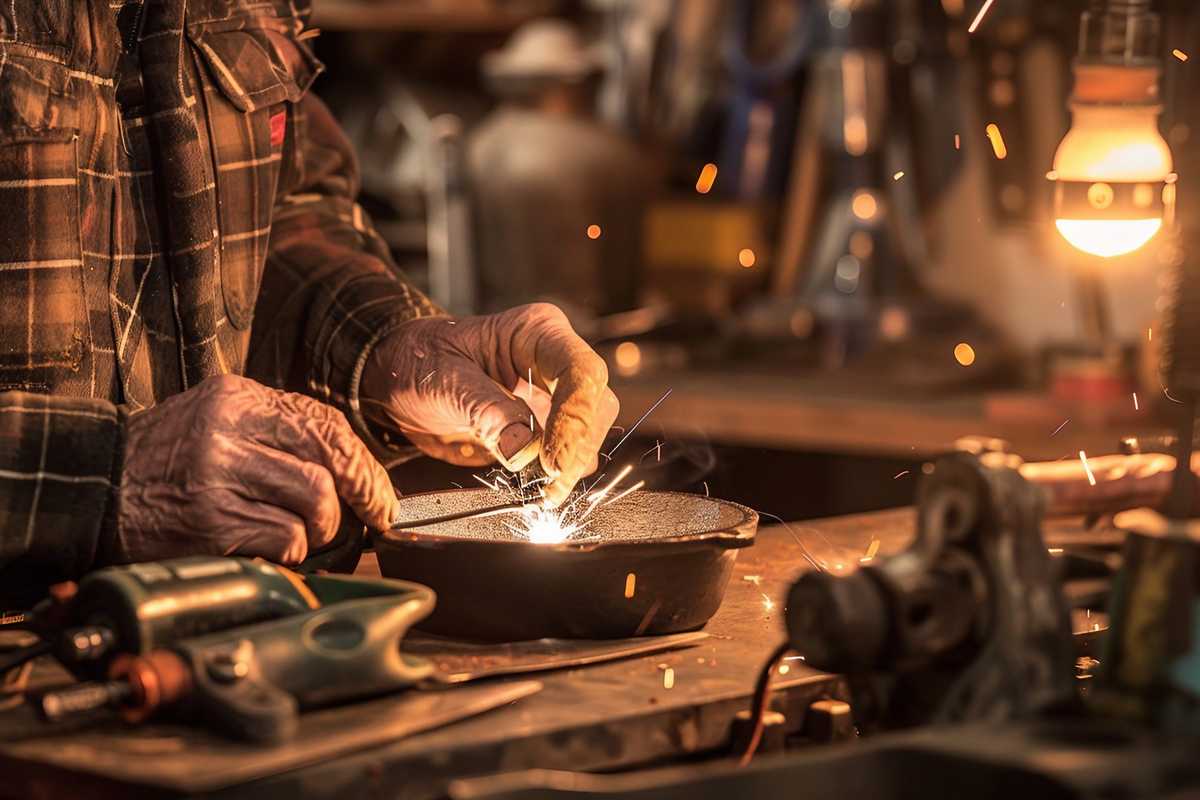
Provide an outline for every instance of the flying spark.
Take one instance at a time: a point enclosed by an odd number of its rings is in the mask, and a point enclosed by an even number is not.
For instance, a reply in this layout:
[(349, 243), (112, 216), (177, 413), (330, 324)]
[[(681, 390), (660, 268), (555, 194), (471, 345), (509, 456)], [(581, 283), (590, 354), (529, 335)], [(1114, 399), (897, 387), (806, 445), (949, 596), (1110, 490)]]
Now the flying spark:
[(873, 560), (878, 552), (880, 545), (880, 539), (872, 539), (863, 557), (859, 559), (859, 563), (868, 563)]
[(641, 416), (636, 423), (627, 430), (618, 442), (607, 454), (603, 454), (607, 459), (611, 459), (612, 454), (620, 447), (637, 428), (652, 412), (668, 398), (673, 390), (669, 389)]
[(645, 487), (645, 481), (641, 480), (623, 491), (604, 504), (606, 506), (612, 505), (618, 502), (630, 494)]
[(1008, 156), (1008, 151), (1001, 132), (998, 126), (994, 123), (989, 123), (986, 128), (986, 134), (992, 146), (995, 157), (999, 160), (1003, 160)]
[(1070, 418), (1067, 418), (1052, 432), (1051, 437), (1052, 439), (1058, 433), (1070, 422)]
[(718, 172), (718, 166), (712, 163), (706, 163), (702, 169), (698, 177), (696, 184), (696, 191), (701, 194), (707, 194), (711, 189), (716, 179)]
[(956, 133), (954, 137), (954, 146), (956, 150), (961, 150), (961, 139), (960, 135)]
[(1081, 450), (1079, 452), (1079, 457), (1084, 467), (1090, 485), (1095, 486), (1097, 482), (1088, 462), (1085, 451)]
[(905, 176), (905, 171), (897, 171), (893, 176), (893, 181), (898, 181)]
[(910, 470), (903, 470), (895, 475), (892, 480), (894, 480), (898, 479), (903, 476), (909, 474)]
[(983, 19), (993, 4), (995, 0), (985, 0), (985, 2), (968, 28), (968, 32), (972, 34), (977, 30)]
[(764, 610), (769, 613), (774, 609), (775, 605), (774, 601), (766, 594), (762, 592)]
[(1140, 410), (1139, 405), (1138, 397), (1136, 392), (1132, 392), (1132, 397), (1135, 411)]
[(1172, 55), (1182, 62), (1187, 62), (1189, 57), (1188, 54), (1177, 48), (1172, 50)]
[(636, 574), (631, 572), (627, 574), (625, 583), (624, 596), (626, 599), (630, 599), (634, 597), (636, 586)]

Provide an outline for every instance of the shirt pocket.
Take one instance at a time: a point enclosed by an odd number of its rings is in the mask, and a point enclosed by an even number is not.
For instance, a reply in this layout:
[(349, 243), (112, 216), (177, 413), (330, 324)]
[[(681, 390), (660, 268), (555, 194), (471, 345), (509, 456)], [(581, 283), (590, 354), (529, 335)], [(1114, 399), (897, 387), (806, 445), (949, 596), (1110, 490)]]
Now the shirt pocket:
[(281, 31), (254, 19), (232, 21), (240, 27), (229, 28), (231, 21), (189, 27), (188, 37), (201, 62), (209, 141), (211, 146), (217, 197), (222, 292), (229, 320), (240, 331), (250, 327), (268, 247), (277, 188), (296, 106), (322, 68), (307, 46)]
[(77, 153), (78, 126), (77, 109), (67, 68), (25, 46), (0, 44), (0, 289), (0, 382), (39, 383), (57, 369), (78, 370), (82, 362), (88, 334), (87, 308), (84, 294)]

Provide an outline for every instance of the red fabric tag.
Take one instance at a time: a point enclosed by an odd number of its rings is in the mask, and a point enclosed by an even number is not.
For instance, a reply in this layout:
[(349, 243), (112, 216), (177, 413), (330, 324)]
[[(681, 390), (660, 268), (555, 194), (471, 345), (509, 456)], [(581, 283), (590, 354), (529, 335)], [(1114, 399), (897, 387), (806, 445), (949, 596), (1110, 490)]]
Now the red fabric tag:
[(287, 111), (281, 111), (274, 114), (270, 117), (270, 142), (272, 147), (282, 147), (286, 134)]

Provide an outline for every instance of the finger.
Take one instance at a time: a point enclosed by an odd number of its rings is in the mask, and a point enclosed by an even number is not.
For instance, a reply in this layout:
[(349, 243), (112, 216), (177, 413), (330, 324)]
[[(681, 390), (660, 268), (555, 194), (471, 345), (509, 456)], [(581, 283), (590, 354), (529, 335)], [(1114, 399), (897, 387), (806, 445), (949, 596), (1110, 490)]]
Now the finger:
[(551, 394), (541, 387), (528, 383), (526, 379), (522, 378), (513, 390), (513, 394), (524, 401), (527, 406), (532, 410), (537, 423), (544, 431), (552, 402)]
[(337, 534), (341, 519), (341, 510), (333, 476), (324, 466), (300, 459), (288, 453), (249, 441), (246, 446), (253, 460), (241, 478), (248, 499), (276, 505), (293, 513), (304, 522), (309, 549), (317, 549), (333, 541)]
[(263, 558), (276, 563), (293, 566), (303, 561), (308, 552), (308, 543), (305, 525), (301, 518), (289, 511), (267, 503), (248, 500), (234, 495), (222, 510), (225, 523), (216, 533), (229, 541), (224, 554)]
[(478, 467), (492, 464), (496, 459), (488, 450), (476, 444), (473, 437), (467, 436), (454, 437), (418, 432), (406, 432), (406, 436), (412, 444), (424, 453), (436, 459), (460, 466)]
[(463, 406), (467, 413), (473, 440), (511, 471), (518, 471), (537, 458), (539, 450), (538, 431), (533, 412), (525, 402), (509, 393), (480, 370), (465, 368), (473, 371), (464, 377), (461, 386)]
[(588, 428), (583, 441), (574, 450), (573, 458), (562, 467), (559, 476), (543, 489), (546, 506), (556, 507), (566, 500), (581, 479), (597, 471), (599, 467), (600, 450), (607, 435), (619, 413), (619, 403), (614, 393), (610, 390), (606, 389), (595, 411), (594, 421)]
[(562, 311), (547, 304), (534, 304), (507, 313), (519, 315), (512, 339), (511, 359), (518, 375), (529, 373), (536, 384), (551, 392), (551, 403), (542, 444), (541, 464), (553, 481), (547, 488), (547, 502), (553, 504), (565, 498), (593, 462), (611, 421), (605, 419), (609, 401), (608, 374), (606, 363), (574, 332)]
[(373, 456), (339, 410), (305, 396), (293, 393), (271, 392), (269, 401), (246, 415), (249, 436), (259, 443), (291, 454), (300, 459), (322, 465), (332, 477), (337, 493), (367, 525), (379, 530), (388, 528), (399, 510), (395, 490), (385, 469)]

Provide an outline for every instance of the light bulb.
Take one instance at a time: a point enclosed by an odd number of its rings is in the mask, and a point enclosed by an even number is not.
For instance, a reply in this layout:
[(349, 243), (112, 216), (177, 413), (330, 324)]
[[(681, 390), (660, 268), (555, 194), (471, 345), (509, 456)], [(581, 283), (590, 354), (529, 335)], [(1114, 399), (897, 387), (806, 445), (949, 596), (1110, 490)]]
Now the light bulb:
[(1101, 105), (1081, 104), (1074, 106), (1073, 123), (1056, 152), (1051, 178), (1056, 181), (1056, 227), (1064, 238), (1076, 248), (1090, 254), (1107, 258), (1131, 253), (1148, 243), (1160, 230), (1174, 194), (1171, 152), (1157, 127), (1158, 106), (1148, 105)]

